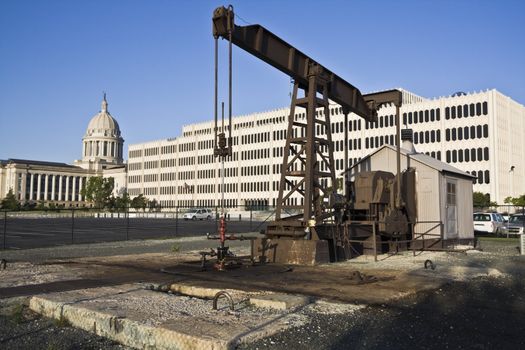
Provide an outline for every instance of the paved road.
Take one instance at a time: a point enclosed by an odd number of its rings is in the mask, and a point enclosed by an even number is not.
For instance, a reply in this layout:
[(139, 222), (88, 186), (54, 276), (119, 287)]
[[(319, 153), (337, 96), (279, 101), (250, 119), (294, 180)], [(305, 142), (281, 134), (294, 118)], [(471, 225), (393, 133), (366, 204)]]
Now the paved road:
[[(11, 249), (23, 249), (54, 246), (75, 243), (85, 243), (106, 242), (133, 239), (170, 238), (205, 235), (206, 233), (215, 234), (217, 225), (216, 220), (191, 221), (168, 219), (140, 218), (84, 218), (14, 218), (8, 218), (5, 227), (2, 219), (0, 223), (0, 248)], [(261, 221), (231, 221), (227, 222), (227, 232), (236, 233), (258, 231), (263, 227)]]

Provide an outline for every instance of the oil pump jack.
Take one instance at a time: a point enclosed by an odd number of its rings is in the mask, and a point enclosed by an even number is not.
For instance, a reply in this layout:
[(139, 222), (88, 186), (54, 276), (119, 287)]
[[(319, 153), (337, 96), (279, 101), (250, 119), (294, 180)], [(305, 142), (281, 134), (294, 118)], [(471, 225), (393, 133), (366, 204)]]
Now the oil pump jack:
[[(381, 105), (389, 103), (396, 105), (397, 130), (399, 136), (399, 111), (402, 101), (401, 91), (393, 90), (363, 95), (358, 89), (316, 61), (260, 25), (237, 26), (234, 22), (233, 6), (216, 8), (213, 14), (213, 35), (215, 39), (215, 117), (217, 121), (217, 50), (219, 38), (226, 39), (229, 45), (229, 115), (231, 124), (231, 95), (232, 43), (286, 74), (293, 80), (293, 91), (287, 130), (278, 196), (276, 204), (275, 221), (268, 223), (264, 238), (257, 239), (251, 254), (265, 260), (292, 263), (324, 262), (350, 258), (350, 248), (348, 242), (348, 232), (343, 221), (346, 200), (335, 192), (336, 178), (329, 103), (333, 101), (341, 107), (344, 115), (344, 168), (348, 169), (348, 113), (354, 113), (369, 122), (377, 121), (377, 110)], [(231, 152), (231, 138), (227, 148), (224, 137), (216, 134), (219, 146), (215, 154), (229, 156)], [(303, 121), (295, 118), (296, 108), (305, 108), (306, 116)], [(400, 193), (400, 176), (397, 176), (397, 206), (402, 206)], [(291, 201), (292, 194), (299, 194), (301, 201)], [(294, 215), (286, 215), (290, 212), (299, 213)], [(400, 161), (398, 156), (398, 175)], [(397, 142), (399, 156), (399, 141)]]

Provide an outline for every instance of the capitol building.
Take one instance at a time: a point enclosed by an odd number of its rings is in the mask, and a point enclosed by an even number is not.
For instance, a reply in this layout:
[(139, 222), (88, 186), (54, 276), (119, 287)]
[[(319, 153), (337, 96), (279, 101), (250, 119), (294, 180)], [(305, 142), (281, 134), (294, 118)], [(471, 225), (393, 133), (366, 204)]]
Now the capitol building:
[[(214, 120), (183, 126), (180, 136), (130, 145), (128, 151), (128, 164), (124, 163), (124, 143), (118, 123), (109, 113), (107, 100), (104, 95), (100, 112), (91, 119), (82, 141), (82, 158), (71, 164), (16, 159), (0, 160), (0, 200), (11, 190), (21, 202), (44, 202), (76, 207), (87, 205), (79, 192), (89, 177), (99, 175), (115, 178), (115, 196), (127, 191), (132, 198), (141, 194), (165, 207), (221, 206), (221, 165), (213, 155), (214, 139)], [(400, 110), (402, 127), (413, 129), (416, 150), (471, 174), (474, 178), (474, 191), (490, 194), (490, 200), (502, 205), (507, 196), (517, 197), (525, 193), (525, 107), (495, 89), (469, 93), (458, 92), (450, 96), (428, 99), (402, 89), (403, 104)], [(275, 205), (278, 196), (281, 167), (286, 138), (290, 108), (282, 108), (274, 110), (233, 117), (231, 128), (233, 147), (232, 156), (225, 161), (224, 205), (231, 207), (262, 207)], [(344, 124), (344, 115), (339, 105), (333, 104), (329, 107), (337, 178), (341, 177), (346, 163), (349, 167), (386, 145), (396, 145), (395, 106), (386, 104), (378, 112), (377, 122), (370, 123), (353, 114), (349, 115), (348, 124)], [(305, 119), (305, 110), (297, 109), (293, 118), (299, 122)], [(344, 133), (346, 128), (348, 132), (348, 160), (344, 161), (345, 150)], [(287, 200), (293, 205), (301, 205), (302, 197), (293, 195)], [(327, 131), (318, 127), (315, 134), (322, 135)], [(317, 118), (322, 119), (324, 111), (319, 108)], [(231, 126), (225, 124), (225, 131)]]
[(0, 160), (0, 200), (11, 190), (17, 199), (22, 203), (33, 202), (48, 204), (52, 203), (69, 207), (85, 206), (86, 204), (80, 192), (89, 177), (96, 176), (113, 177), (115, 181), (114, 193), (119, 194), (126, 190), (127, 185), (126, 166), (123, 159), (124, 149), (124, 143), (118, 123), (110, 114), (108, 108), (108, 103), (104, 94), (100, 112), (93, 116), (89, 123), (82, 141), (82, 158), (71, 164), (34, 160), (14, 159)]

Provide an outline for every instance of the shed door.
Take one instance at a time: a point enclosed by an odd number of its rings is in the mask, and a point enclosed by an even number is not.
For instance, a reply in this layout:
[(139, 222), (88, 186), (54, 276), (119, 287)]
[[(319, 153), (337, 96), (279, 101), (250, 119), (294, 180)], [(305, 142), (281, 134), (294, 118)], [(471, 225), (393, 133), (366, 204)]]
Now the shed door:
[(446, 221), (445, 225), (446, 229), (446, 235), (445, 239), (453, 239), (458, 237), (457, 220), (457, 181), (452, 179), (446, 179)]

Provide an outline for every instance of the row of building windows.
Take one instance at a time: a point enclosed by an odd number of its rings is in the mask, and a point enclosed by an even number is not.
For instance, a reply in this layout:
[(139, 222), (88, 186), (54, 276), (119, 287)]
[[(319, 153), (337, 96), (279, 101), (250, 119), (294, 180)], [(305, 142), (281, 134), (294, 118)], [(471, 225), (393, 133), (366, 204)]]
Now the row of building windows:
[(159, 162), (157, 161), (147, 161), (145, 162), (144, 163), (144, 169), (154, 169), (158, 168)]
[(128, 163), (128, 170), (131, 171), (141, 170), (142, 168), (142, 163)]
[(447, 129), (445, 130), (446, 136), (446, 141), (453, 141), (466, 139), (465, 140), (471, 139), (482, 138), (489, 138), (488, 124), (483, 125), (472, 126), (468, 127), (468, 126), (456, 128)]
[(265, 191), (269, 191), (269, 183), (267, 182), (250, 182), (248, 183), (241, 183), (241, 191), (244, 192), (252, 192)]
[(139, 183), (143, 180), (141, 180), (142, 176), (140, 175), (128, 175), (128, 183)]
[(144, 182), (157, 182), (158, 180), (158, 174), (148, 174), (144, 175)]
[(431, 143), (437, 142), (441, 142), (441, 137), (440, 130), (430, 130), (432, 131), (418, 132), (414, 132), (413, 136), (415, 145), (416, 144)]
[(425, 123), (437, 121), (440, 121), (440, 108), (425, 110), (403, 113), (402, 117), (404, 125), (421, 123)]
[(160, 161), (160, 164), (161, 168), (174, 167), (176, 164), (176, 162), (174, 158), (170, 158), (172, 159), (164, 159)]
[(449, 107), (445, 107), (445, 120), (465, 117), (471, 117), (484, 115), (488, 115), (488, 106), (487, 102), (479, 103), (475, 103), (477, 104), (472, 103), (468, 105), (467, 104)]
[(251, 144), (265, 142), (269, 142), (270, 140), (270, 132), (263, 132), (259, 133), (251, 134), (247, 135), (243, 135), (241, 136), (241, 140), (242, 144)]
[(394, 135), (382, 135), (380, 136), (370, 137), (366, 137), (365, 140), (365, 148), (367, 149), (371, 148), (372, 149), (380, 147), (384, 145), (385, 144), (389, 144), (394, 146), (396, 141)]
[(175, 180), (176, 176), (176, 173), (172, 172), (168, 173), (161, 173), (161, 181), (171, 181)]
[(179, 172), (178, 173), (178, 180), (190, 180), (195, 178), (195, 174), (194, 171), (181, 171)]
[[(238, 175), (238, 168), (226, 168), (224, 169), (225, 177), (233, 177)], [(218, 177), (222, 177), (222, 169), (219, 169), (218, 172)]]
[(446, 162), (449, 163), (464, 162), (489, 161), (489, 148), (487, 147), (483, 148), (478, 148), (464, 149), (458, 150), (446, 151)]
[(147, 156), (152, 156), (157, 155), (159, 154), (159, 150), (158, 147), (153, 147), (155, 148), (149, 148), (145, 149), (144, 154), (147, 158)]
[(241, 153), (241, 160), (245, 160), (260, 159), (269, 158), (270, 154), (269, 149), (264, 148), (266, 149), (259, 149), (243, 151)]
[(489, 184), (490, 182), (490, 175), (489, 170), (482, 171), (480, 170), (478, 171), (472, 171), (471, 174), (477, 178), (474, 179), (474, 183), (477, 184), (484, 184), (482, 183)]
[(175, 153), (176, 149), (176, 145), (168, 145), (166, 146), (162, 146), (161, 149), (161, 154), (171, 154)]
[(265, 175), (269, 174), (270, 165), (262, 165), (260, 166), (255, 166), (241, 167), (241, 176), (250, 176), (261, 175)]
[(128, 152), (128, 156), (130, 159), (133, 158), (137, 158), (142, 157), (142, 150), (132, 150)]

